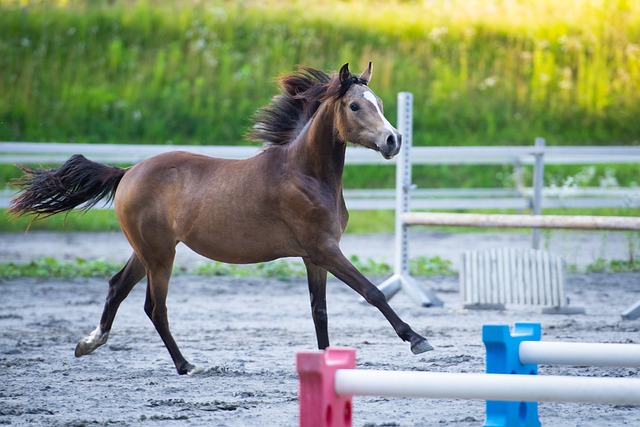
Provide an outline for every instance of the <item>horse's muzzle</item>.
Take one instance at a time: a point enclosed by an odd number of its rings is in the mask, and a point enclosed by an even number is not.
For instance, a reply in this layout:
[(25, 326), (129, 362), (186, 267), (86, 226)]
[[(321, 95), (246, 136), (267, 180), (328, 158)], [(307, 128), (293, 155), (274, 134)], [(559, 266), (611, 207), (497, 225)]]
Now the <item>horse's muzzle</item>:
[(381, 153), (385, 159), (390, 159), (399, 153), (402, 143), (402, 136), (399, 132), (395, 131), (388, 134), (388, 135), (384, 143), (380, 148)]

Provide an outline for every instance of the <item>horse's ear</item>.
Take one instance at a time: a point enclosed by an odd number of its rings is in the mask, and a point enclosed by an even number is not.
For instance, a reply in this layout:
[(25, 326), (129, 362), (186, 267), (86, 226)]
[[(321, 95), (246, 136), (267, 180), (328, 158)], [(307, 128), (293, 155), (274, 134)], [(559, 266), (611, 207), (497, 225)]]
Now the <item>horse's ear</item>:
[(348, 63), (345, 63), (341, 68), (339, 72), (339, 76), (340, 80), (341, 83), (345, 82), (351, 75), (351, 74), (348, 68)]
[(369, 81), (370, 83), (372, 72), (372, 62), (369, 62), (368, 68), (361, 74), (359, 78), (364, 82), (364, 84), (368, 85)]

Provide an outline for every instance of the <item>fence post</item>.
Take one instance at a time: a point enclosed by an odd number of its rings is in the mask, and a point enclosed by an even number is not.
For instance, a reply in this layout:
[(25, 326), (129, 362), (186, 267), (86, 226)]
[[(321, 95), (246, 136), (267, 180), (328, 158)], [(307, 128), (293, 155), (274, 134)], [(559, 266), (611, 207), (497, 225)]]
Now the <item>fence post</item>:
[(401, 219), (403, 213), (409, 212), (409, 208), (410, 192), (412, 188), (412, 173), (410, 161), (410, 155), (412, 144), (412, 127), (413, 93), (402, 92), (398, 94), (398, 125), (403, 136), (403, 147), (396, 165), (396, 190), (401, 197), (396, 197), (395, 228), (396, 245), (395, 262), (395, 273), (405, 275), (409, 273), (408, 260), (408, 232), (407, 227)]
[(409, 211), (409, 200), (411, 188), (411, 167), (409, 158), (412, 142), (412, 122), (413, 94), (409, 92), (399, 92), (397, 96), (397, 126), (402, 136), (402, 146), (396, 161), (396, 186), (395, 193), (396, 197), (395, 210), (394, 247), (394, 274), (380, 285), (379, 288), (389, 301), (402, 287), (402, 278), (408, 275), (408, 236), (407, 227), (402, 220), (402, 214)]
[(438, 298), (432, 290), (426, 289), (421, 289), (415, 279), (410, 276), (409, 268), (408, 241), (408, 228), (402, 219), (403, 214), (409, 212), (410, 193), (412, 189), (411, 179), (412, 175), (410, 156), (412, 144), (413, 112), (413, 94), (409, 92), (399, 92), (398, 97), (398, 129), (402, 135), (402, 146), (396, 162), (396, 196), (395, 219), (395, 245), (394, 274), (378, 286), (383, 293), (388, 301), (402, 288), (415, 301), (419, 304), (426, 307), (433, 306), (442, 306), (443, 302)]
[[(535, 139), (535, 160), (533, 180), (534, 191), (532, 205), (532, 215), (540, 215), (542, 211), (542, 192), (544, 185), (544, 152), (546, 144), (546, 139), (539, 137)], [(534, 228), (532, 231), (532, 249), (540, 249), (540, 229)]]

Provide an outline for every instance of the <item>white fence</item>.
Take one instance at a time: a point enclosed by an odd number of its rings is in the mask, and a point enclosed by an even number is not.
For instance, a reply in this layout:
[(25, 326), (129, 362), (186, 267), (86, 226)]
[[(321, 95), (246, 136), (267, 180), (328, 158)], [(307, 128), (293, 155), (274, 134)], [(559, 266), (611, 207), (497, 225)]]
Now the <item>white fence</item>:
[[(541, 196), (540, 204), (546, 208), (569, 207), (587, 208), (614, 207), (640, 207), (640, 190), (633, 188), (542, 188), (535, 185), (527, 186), (520, 182), (518, 188), (468, 189), (411, 189), (411, 208), (432, 210), (469, 209), (506, 209), (527, 210), (533, 208), (537, 190)], [(568, 164), (581, 165), (640, 163), (640, 147), (610, 146), (550, 147), (528, 146), (479, 147), (411, 147), (411, 165), (513, 165), (515, 175), (519, 176), (523, 166), (537, 164)], [(226, 158), (246, 158), (256, 153), (261, 147), (249, 146), (197, 146), (52, 143), (0, 142), (0, 164), (28, 164), (37, 165), (62, 163), (72, 154), (81, 153), (93, 160), (106, 163), (133, 164), (159, 153), (175, 150), (184, 150)], [(395, 209), (395, 189), (346, 189), (345, 194), (348, 208), (354, 210)], [(348, 165), (395, 165), (397, 161), (387, 161), (371, 150), (349, 147), (346, 160)], [(13, 190), (0, 190), (0, 207), (7, 207)]]

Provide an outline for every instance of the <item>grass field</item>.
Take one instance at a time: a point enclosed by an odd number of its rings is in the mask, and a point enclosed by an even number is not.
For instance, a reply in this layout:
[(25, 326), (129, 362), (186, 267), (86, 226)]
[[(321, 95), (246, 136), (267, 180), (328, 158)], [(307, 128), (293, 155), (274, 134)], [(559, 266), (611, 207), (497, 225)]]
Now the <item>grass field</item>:
[(255, 110), (274, 94), (273, 78), (302, 64), (324, 69), (338, 69), (345, 61), (360, 69), (371, 59), (375, 67), (372, 86), (385, 102), (389, 117), (395, 117), (395, 94), (399, 91), (413, 91), (416, 99), (416, 145), (530, 144), (535, 136), (547, 136), (549, 144), (638, 144), (640, 138), (640, 63), (640, 5), (637, 1), (555, 0), (431, 1), (270, 1), (260, 2), (163, 0), (157, 1), (54, 1), (0, 0), (0, 140), (105, 142), (116, 143), (239, 144)]
[[(303, 64), (330, 71), (349, 61), (354, 69), (364, 68), (370, 59), (374, 62), (373, 89), (384, 99), (386, 115), (395, 123), (397, 91), (412, 91), (415, 97), (414, 145), (530, 145), (536, 136), (546, 136), (548, 145), (640, 145), (640, 13), (640, 2), (629, 0), (537, 0), (338, 1), (334, 0), (255, 1), (143, 0), (0, 0), (0, 141), (45, 141), (107, 143), (202, 144), (247, 144), (244, 135), (255, 111), (276, 93), (274, 78)], [(424, 188), (512, 187), (513, 171), (510, 167), (422, 166), (414, 168), (414, 182)], [(546, 185), (576, 184), (590, 187), (612, 182), (620, 186), (634, 186), (640, 173), (640, 165), (588, 167), (578, 166), (546, 167)], [(344, 186), (351, 188), (393, 187), (394, 169), (383, 167), (347, 167)], [(108, 213), (92, 213), (83, 218), (50, 219), (53, 228), (118, 228)], [(0, 187), (19, 174), (14, 166), (0, 166)], [(354, 222), (375, 224), (376, 214), (354, 214)], [(13, 228), (4, 215), (0, 228)], [(371, 228), (354, 225), (355, 230)]]

